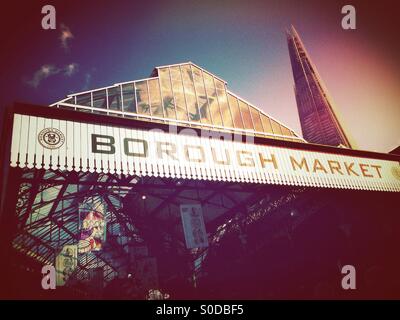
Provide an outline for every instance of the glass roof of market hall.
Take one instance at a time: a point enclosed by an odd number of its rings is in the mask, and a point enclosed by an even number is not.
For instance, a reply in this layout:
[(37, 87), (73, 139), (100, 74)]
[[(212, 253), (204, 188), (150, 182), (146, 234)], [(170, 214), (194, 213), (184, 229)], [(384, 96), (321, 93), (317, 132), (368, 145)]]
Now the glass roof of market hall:
[(191, 62), (185, 63), (156, 67), (149, 78), (115, 84), (111, 86), (68, 95), (67, 97), (51, 105), (59, 108), (74, 109), (79, 111), (110, 115), (146, 121), (167, 123), (179, 125), (240, 133), (279, 139), (305, 142), (299, 135), (283, 124), (227, 89), (227, 83), (216, 76)]

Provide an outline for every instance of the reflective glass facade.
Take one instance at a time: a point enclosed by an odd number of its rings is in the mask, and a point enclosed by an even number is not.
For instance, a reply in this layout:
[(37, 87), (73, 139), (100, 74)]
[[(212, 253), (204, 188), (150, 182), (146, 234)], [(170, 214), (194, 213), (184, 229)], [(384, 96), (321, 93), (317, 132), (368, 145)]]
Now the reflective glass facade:
[(294, 28), (287, 32), (287, 38), (291, 63), (295, 85), (295, 94), (303, 136), (306, 141), (321, 144), (336, 146), (342, 145), (351, 148), (352, 146), (349, 139), (346, 135), (343, 128), (339, 122), (327, 93), (315, 67), (312, 63), (299, 36)]
[(190, 62), (181, 64), (158, 67), (153, 71), (151, 78), (118, 84), (105, 88), (70, 95), (66, 99), (56, 102), (53, 106), (64, 108), (71, 108), (81, 111), (99, 113), (105, 113), (109, 115), (128, 117), (146, 121), (162, 122), (220, 130), (246, 133), (273, 138), (297, 141), (304, 140), (284, 125), (273, 119), (258, 108), (250, 104), (228, 90), (226, 82), (207, 71)]

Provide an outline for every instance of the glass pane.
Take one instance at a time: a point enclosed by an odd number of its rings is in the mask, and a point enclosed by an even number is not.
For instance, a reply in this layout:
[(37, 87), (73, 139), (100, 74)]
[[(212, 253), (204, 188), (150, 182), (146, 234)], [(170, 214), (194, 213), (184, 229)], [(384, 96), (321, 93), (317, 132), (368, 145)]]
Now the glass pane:
[(243, 120), (245, 129), (250, 129), (254, 130), (249, 110), (247, 104), (240, 100), (239, 101), (239, 105)]
[(217, 125), (222, 126), (222, 120), (219, 108), (217, 97), (216, 89), (215, 89), (213, 77), (207, 73), (203, 73), (206, 90), (207, 95), (212, 119), (214, 125)]
[(263, 129), (260, 117), (259, 111), (256, 109), (250, 106), (249, 106), (251, 113), (254, 126), (256, 131), (263, 132)]
[(138, 108), (138, 113), (143, 114), (150, 115), (150, 110), (148, 94), (147, 83), (146, 81), (140, 81), (135, 83), (136, 89), (137, 100)]
[(225, 90), (218, 90), (217, 88), (218, 99), (221, 112), (223, 121), (223, 125), (226, 127), (230, 127), (232, 128), (234, 127), (232, 118), (228, 103), (226, 94)]
[(151, 112), (152, 116), (163, 117), (163, 112), (161, 104), (160, 91), (160, 89), (158, 79), (148, 80), (149, 90), (149, 92), (151, 108)]
[(273, 132), (275, 134), (277, 134), (282, 135), (281, 128), (280, 129), (280, 124), (278, 123), (272, 119), (270, 119), (271, 121)]
[(263, 127), (264, 132), (272, 134), (273, 133), (271, 124), (270, 119), (270, 118), (263, 114), (261, 114), (261, 119)]
[(125, 84), (122, 86), (123, 100), (124, 111), (133, 112), (137, 113), (136, 107), (136, 103), (134, 93), (134, 87), (133, 83), (129, 84)]
[(291, 136), (291, 132), (290, 131), (287, 127), (281, 126), (282, 134), (286, 136)]
[(117, 110), (120, 111), (121, 109), (121, 97), (120, 86), (116, 86), (118, 87), (113, 87), (108, 89), (109, 108), (109, 109), (113, 110)]
[(224, 82), (218, 79), (217, 79), (214, 77), (216, 89), (219, 90), (225, 90), (225, 86)]
[(176, 112), (178, 121), (179, 120), (183, 120), (188, 121), (186, 106), (185, 97), (184, 98), (183, 86), (179, 66), (175, 66), (170, 68), (172, 83), (173, 92), (175, 100)]
[(172, 92), (171, 81), (170, 77), (169, 70), (168, 68), (161, 68), (163, 69), (159, 69), (159, 74), (161, 86), (161, 92), (165, 115), (166, 118), (175, 119), (176, 119), (174, 100)]
[(91, 95), (90, 93), (86, 93), (86, 94), (77, 95), (76, 97), (77, 101), (76, 99), (78, 105), (87, 106), (91, 106)]
[(198, 102), (200, 111), (201, 122), (204, 123), (210, 124), (211, 122), (211, 118), (206, 93), (203, 80), (202, 72), (199, 68), (192, 66), (192, 69), (195, 87)]
[(193, 77), (190, 65), (183, 65), (182, 67), (181, 65), (182, 78), (183, 76), (184, 91), (186, 99), (187, 107), (188, 112), (190, 121), (200, 121), (200, 115), (197, 103), (194, 86)]
[(101, 108), (106, 109), (107, 107), (106, 94), (106, 90), (99, 90), (93, 92), (93, 106), (97, 108)]
[(228, 100), (232, 114), (233, 119), (235, 128), (243, 129), (244, 127), (241, 115), (239, 109), (238, 102), (237, 98), (233, 96), (230, 94), (228, 94)]
[(179, 66), (172, 66), (171, 68), (170, 66), (171, 79), (176, 81), (181, 81), (181, 75)]

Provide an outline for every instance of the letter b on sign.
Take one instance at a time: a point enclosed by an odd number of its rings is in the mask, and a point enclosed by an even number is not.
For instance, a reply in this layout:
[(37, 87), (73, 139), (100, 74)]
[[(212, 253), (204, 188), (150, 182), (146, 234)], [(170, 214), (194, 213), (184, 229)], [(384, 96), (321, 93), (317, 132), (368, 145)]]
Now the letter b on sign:
[(341, 273), (346, 275), (342, 278), (341, 284), (344, 290), (353, 289), (353, 290), (356, 289), (356, 271), (354, 266), (350, 265), (346, 265), (342, 267)]
[(110, 154), (114, 154), (115, 152), (115, 141), (114, 137), (105, 135), (94, 134), (93, 133), (91, 137), (92, 147), (92, 152), (95, 153)]

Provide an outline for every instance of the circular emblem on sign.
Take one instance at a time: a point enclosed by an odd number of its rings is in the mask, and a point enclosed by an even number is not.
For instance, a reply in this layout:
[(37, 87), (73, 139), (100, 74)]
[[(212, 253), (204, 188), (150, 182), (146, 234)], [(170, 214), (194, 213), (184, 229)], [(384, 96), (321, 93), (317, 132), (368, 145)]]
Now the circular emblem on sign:
[(46, 148), (51, 149), (55, 149), (59, 148), (63, 145), (65, 141), (65, 137), (63, 133), (59, 130), (54, 128), (47, 128), (40, 131), (40, 132), (38, 136), (38, 140), (41, 145)]
[(392, 174), (396, 179), (400, 180), (400, 167), (393, 166), (391, 170)]

